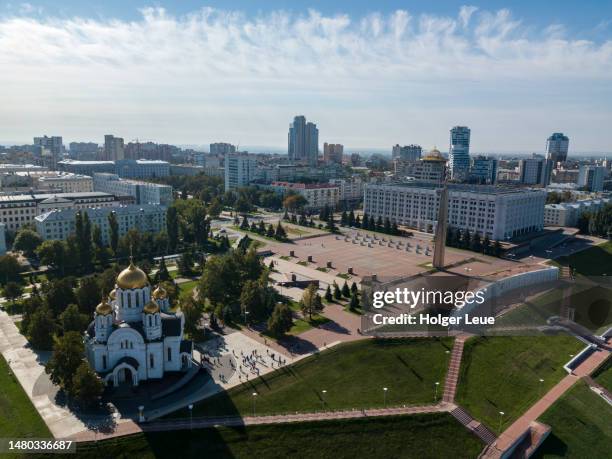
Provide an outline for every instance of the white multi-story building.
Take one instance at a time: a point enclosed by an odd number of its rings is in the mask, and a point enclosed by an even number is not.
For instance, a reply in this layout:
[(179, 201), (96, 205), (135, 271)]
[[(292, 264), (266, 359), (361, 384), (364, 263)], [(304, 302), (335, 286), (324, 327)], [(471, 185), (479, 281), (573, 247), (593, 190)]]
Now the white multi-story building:
[(103, 244), (110, 244), (110, 230), (108, 216), (112, 212), (116, 215), (120, 236), (125, 235), (131, 228), (142, 232), (158, 233), (166, 229), (166, 207), (158, 205), (124, 205), (111, 207), (99, 207), (83, 209), (68, 208), (51, 210), (35, 217), (35, 224), (37, 231), (44, 240), (64, 240), (75, 232), (75, 218), (77, 211), (86, 212), (92, 225), (100, 227)]
[(173, 190), (171, 186), (127, 179), (121, 179), (117, 174), (94, 174), (93, 182), (94, 190), (108, 193), (119, 196), (132, 196), (135, 200), (135, 204), (153, 204), (170, 205), (173, 200)]
[(575, 227), (579, 219), (584, 213), (594, 213), (600, 210), (611, 202), (607, 197), (600, 199), (593, 199), (555, 204), (546, 204), (544, 211), (544, 220), (546, 226)]
[(95, 207), (113, 207), (118, 206), (122, 203), (112, 195), (107, 193), (95, 192), (88, 192), (84, 193), (31, 194), (0, 196), (0, 223), (6, 224), (6, 229), (12, 231), (16, 231), (22, 226), (33, 222), (36, 216), (54, 209), (81, 209)]
[[(488, 185), (469, 185), (449, 184), (448, 223), (451, 227), (478, 233), (482, 236), (486, 235), (493, 240), (503, 240), (542, 229), (544, 224), (544, 207), (547, 193), (543, 190), (500, 188)], [(420, 230), (430, 232), (434, 231), (437, 223), (439, 200), (439, 188), (429, 183), (412, 182), (406, 183), (365, 185), (364, 213), (374, 217), (388, 218), (393, 222)]]
[(594, 192), (601, 192), (603, 189), (604, 178), (606, 174), (606, 170), (604, 166), (586, 165), (582, 165), (580, 168), (577, 183), (578, 187)]
[(226, 155), (225, 160), (225, 191), (246, 186), (255, 178), (257, 162), (255, 156), (240, 152)]
[(339, 187), (340, 191), (340, 201), (361, 201), (363, 198), (364, 183), (363, 179), (359, 176), (355, 176), (347, 179), (340, 178), (334, 179), (330, 179), (329, 182), (331, 184)]
[(307, 202), (305, 208), (312, 210), (321, 209), (326, 206), (332, 209), (336, 208), (340, 199), (340, 189), (339, 185), (315, 183), (311, 184), (287, 182), (272, 182), (272, 184), (264, 187), (270, 189), (279, 193), (286, 194), (291, 190), (303, 196)]
[(450, 179), (457, 181), (463, 181), (468, 178), (470, 163), (469, 149), (471, 132), (469, 128), (464, 126), (456, 126), (451, 129), (450, 134), (449, 159), (449, 163)]
[[(62, 159), (63, 153), (63, 141), (61, 136), (47, 136), (45, 135), (41, 137), (34, 137), (33, 140), (34, 145), (40, 147), (42, 158), (50, 168), (55, 170), (57, 167), (57, 163)], [(50, 155), (47, 159), (46, 152)]]
[(72, 193), (89, 192), (93, 191), (93, 181), (92, 177), (84, 175), (60, 172), (55, 174), (41, 174), (37, 180), (40, 188), (49, 188), (58, 189), (66, 193)]

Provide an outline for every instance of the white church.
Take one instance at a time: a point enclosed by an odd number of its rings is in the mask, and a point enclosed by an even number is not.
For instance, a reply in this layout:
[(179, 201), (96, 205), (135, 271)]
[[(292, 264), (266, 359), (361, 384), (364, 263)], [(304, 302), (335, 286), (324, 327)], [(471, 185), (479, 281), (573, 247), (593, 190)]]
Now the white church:
[(184, 317), (181, 312), (171, 313), (167, 292), (159, 285), (152, 293), (147, 275), (131, 262), (129, 266), (118, 275), (116, 282), (115, 289), (111, 291), (107, 300), (100, 303), (96, 308), (93, 321), (88, 328), (86, 338), (86, 352), (90, 364), (103, 379), (107, 385), (117, 386), (124, 383), (136, 386), (142, 381), (163, 378), (166, 372), (185, 371), (191, 367), (193, 343), (183, 339)]

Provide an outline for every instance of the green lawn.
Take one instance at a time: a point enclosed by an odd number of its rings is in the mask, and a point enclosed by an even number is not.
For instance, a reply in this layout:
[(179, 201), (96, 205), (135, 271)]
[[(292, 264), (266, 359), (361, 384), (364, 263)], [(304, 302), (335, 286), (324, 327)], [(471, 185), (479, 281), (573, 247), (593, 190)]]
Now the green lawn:
[(540, 447), (533, 458), (541, 458), (565, 457), (570, 458), (609, 458), (612, 450), (612, 407), (590, 389), (586, 383), (579, 381), (550, 408), (545, 412), (540, 421), (551, 426), (552, 432)]
[(483, 444), (447, 413), (407, 416), (275, 425), (253, 426), (242, 428), (214, 428), (190, 431), (160, 432), (136, 435), (77, 446), (77, 457), (94, 459), (111, 458), (115, 459), (132, 458), (215, 458), (262, 458), (269, 459), (282, 458), (353, 459), (359, 457), (421, 459), (451, 457), (456, 459), (475, 458), (483, 448)]
[(330, 321), (327, 317), (317, 314), (312, 316), (312, 320), (304, 319), (295, 319), (292, 327), (287, 334), (295, 336), (300, 334), (306, 331), (324, 324)]
[(610, 357), (594, 372), (593, 377), (597, 383), (604, 387), (609, 391), (612, 392), (612, 357)]
[(185, 295), (189, 295), (197, 285), (198, 284), (198, 280), (193, 280), (186, 282), (179, 284), (178, 283), (179, 292), (179, 296), (183, 297)]
[(47, 438), (52, 436), (46, 425), (32, 404), (15, 377), (11, 373), (9, 376), (9, 368), (7, 363), (1, 355), (0, 357), (0, 438), (6, 438), (43, 437)]
[[(429, 338), (425, 339), (380, 340), (371, 339), (339, 345), (274, 372), (212, 397), (195, 406), (194, 414), (199, 416), (249, 414), (253, 411), (253, 392), (257, 393), (256, 408), (257, 414), (321, 410), (324, 404), (325, 409), (341, 409), (379, 407), (384, 405), (383, 387), (388, 387), (387, 396), (388, 405), (413, 404), (433, 404), (434, 382), (439, 381), (438, 396), (442, 395), (449, 354), (445, 352), (452, 348), (452, 338), (439, 339)], [(174, 418), (188, 416), (184, 409), (173, 414)], [(322, 389), (327, 391), (323, 396)]]
[(502, 430), (507, 427), (552, 387), (566, 375), (563, 365), (569, 361), (571, 354), (575, 354), (585, 345), (573, 337), (567, 336), (514, 336), (510, 337), (485, 337), (473, 338), (465, 342), (456, 401), (476, 418), (496, 432), (499, 428), (499, 412), (504, 411)]
[(587, 276), (598, 276), (603, 274), (612, 275), (612, 240), (599, 245), (565, 257), (561, 257), (555, 260), (556, 263), (563, 266), (570, 266), (575, 269), (580, 274)]

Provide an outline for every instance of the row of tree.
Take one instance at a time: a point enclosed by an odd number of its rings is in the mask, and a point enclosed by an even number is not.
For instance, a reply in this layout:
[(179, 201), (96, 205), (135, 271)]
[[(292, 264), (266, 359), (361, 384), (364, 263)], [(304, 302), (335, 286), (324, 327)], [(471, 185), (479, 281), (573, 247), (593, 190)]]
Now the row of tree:
[(608, 204), (597, 212), (587, 212), (582, 214), (578, 219), (577, 226), (581, 233), (598, 236), (610, 239), (612, 239), (612, 204)]
[(496, 240), (492, 245), (490, 238), (486, 235), (482, 239), (478, 232), (471, 232), (467, 229), (461, 230), (457, 228), (453, 228), (449, 226), (447, 229), (446, 242), (446, 246), (454, 247), (481, 253), (498, 257), (501, 256), (502, 250), (500, 242)]
[(243, 216), (242, 223), (239, 219), (237, 214), (234, 220), (234, 224), (239, 226), (240, 229), (246, 231), (250, 231), (260, 235), (276, 239), (280, 241), (287, 241), (287, 234), (285, 229), (279, 220), (276, 226), (270, 224), (266, 227), (264, 221), (260, 220), (258, 224), (254, 222), (249, 223), (247, 216)]
[(380, 215), (376, 220), (373, 216), (369, 216), (364, 213), (362, 219), (358, 214), (356, 217), (352, 210), (349, 212), (342, 212), (340, 226), (347, 226), (392, 235), (400, 235), (401, 233), (396, 222), (391, 222), (388, 217), (383, 220)]

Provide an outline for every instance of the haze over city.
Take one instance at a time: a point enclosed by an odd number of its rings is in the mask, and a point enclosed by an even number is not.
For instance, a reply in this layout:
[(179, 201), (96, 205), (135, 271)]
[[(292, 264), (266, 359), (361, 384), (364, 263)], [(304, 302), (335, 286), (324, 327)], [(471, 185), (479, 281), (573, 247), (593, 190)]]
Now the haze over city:
[(396, 143), (415, 143), (447, 150), (449, 128), (459, 124), (472, 127), (472, 152), (542, 152), (550, 132), (564, 132), (572, 138), (571, 154), (610, 151), (612, 43), (610, 39), (609, 8), (592, 1), (576, 6), (561, 3), (557, 11), (546, 14), (532, 14), (521, 1), (512, 9), (503, 9), (497, 2), (467, 5), (446, 1), (431, 7), (424, 2), (383, 2), (373, 8), (360, 2), (335, 2), (333, 9), (322, 2), (286, 4), (278, 1), (256, 9), (244, 2), (211, 3), (181, 2), (181, 7), (162, 3), (148, 6), (131, 2), (110, 2), (98, 8), (67, 2), (6, 3), (0, 10), (0, 85), (3, 89), (3, 103), (0, 107), (0, 143), (25, 144), (41, 132), (60, 133), (66, 141), (99, 141), (110, 131), (129, 139), (135, 138), (182, 145), (204, 145), (220, 139), (251, 148), (286, 151), (288, 124), (296, 113), (317, 121), (322, 141), (342, 143), (348, 149), (385, 149)]

